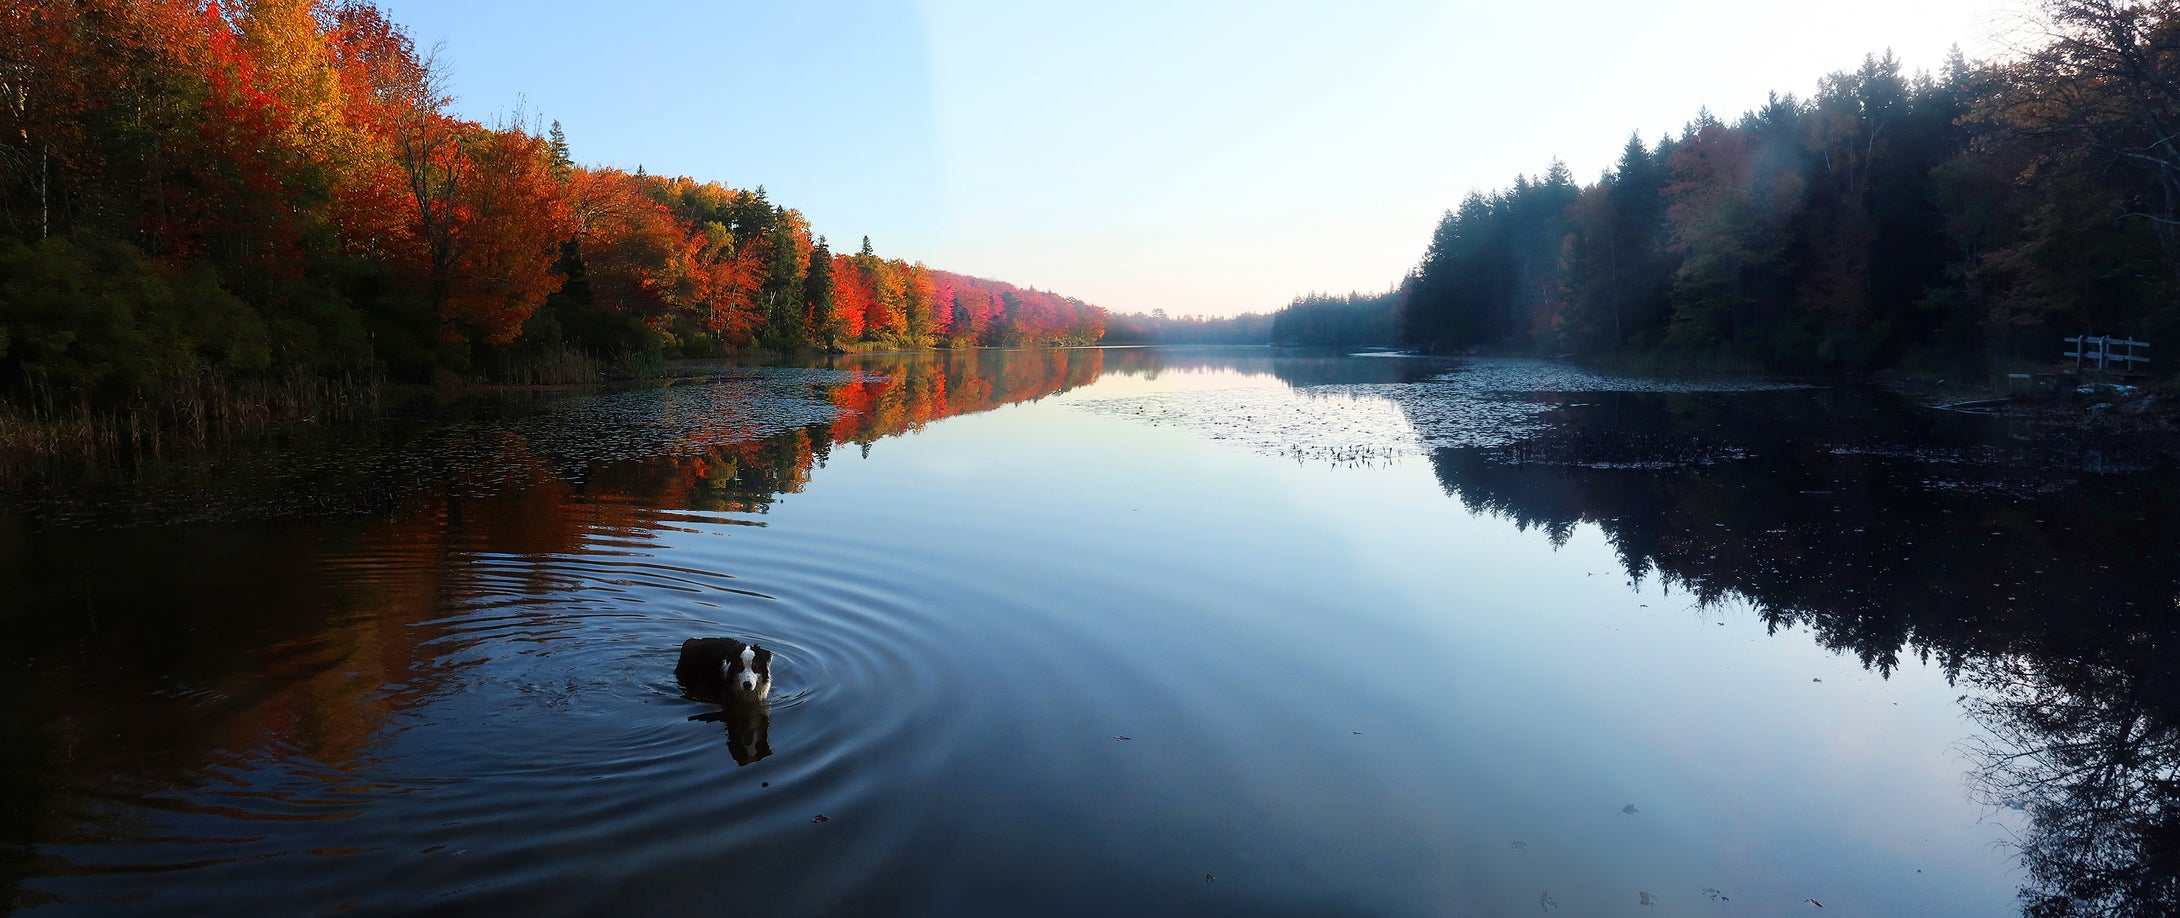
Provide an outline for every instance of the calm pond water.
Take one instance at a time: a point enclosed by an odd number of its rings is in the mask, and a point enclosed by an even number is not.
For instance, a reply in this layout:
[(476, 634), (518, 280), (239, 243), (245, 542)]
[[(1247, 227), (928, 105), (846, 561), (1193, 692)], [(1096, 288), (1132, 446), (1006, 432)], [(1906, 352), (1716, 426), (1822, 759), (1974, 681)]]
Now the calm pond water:
[[(816, 366), (748, 367), (627, 390), (515, 395), (404, 408), (372, 423), (304, 430), (123, 473), (51, 473), (0, 502), (0, 895), (25, 914), (759, 911), (770, 915), (1016, 913), (1778, 915), (2002, 915), (2036, 902), (2090, 914), (2165, 914), (2180, 901), (2180, 680), (2174, 672), (2180, 516), (2167, 469), (2106, 443), (2056, 448), (1983, 418), (1938, 414), (1873, 391), (1737, 380), (1616, 379), (1549, 364), (1210, 350), (1096, 349), (837, 358)], [(777, 652), (770, 706), (729, 712), (687, 697), (672, 675), (681, 640), (717, 634)]]

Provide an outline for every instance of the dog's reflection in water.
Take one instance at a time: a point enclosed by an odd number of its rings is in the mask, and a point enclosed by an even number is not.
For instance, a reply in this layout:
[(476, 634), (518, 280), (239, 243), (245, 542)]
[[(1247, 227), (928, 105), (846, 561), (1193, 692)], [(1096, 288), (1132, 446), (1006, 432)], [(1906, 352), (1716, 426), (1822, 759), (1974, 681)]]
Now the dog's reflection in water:
[(693, 716), (689, 720), (722, 723), (727, 733), (729, 749), (737, 764), (745, 766), (770, 756), (768, 695), (771, 687), (771, 651), (729, 638), (692, 638), (683, 643), (675, 672), (677, 681), (688, 698), (719, 704), (721, 710)]
[(724, 707), (720, 710), (691, 716), (688, 720), (724, 723), (730, 753), (738, 765), (746, 766), (770, 756), (772, 752), (768, 739), (769, 717), (768, 705), (761, 701), (750, 707)]

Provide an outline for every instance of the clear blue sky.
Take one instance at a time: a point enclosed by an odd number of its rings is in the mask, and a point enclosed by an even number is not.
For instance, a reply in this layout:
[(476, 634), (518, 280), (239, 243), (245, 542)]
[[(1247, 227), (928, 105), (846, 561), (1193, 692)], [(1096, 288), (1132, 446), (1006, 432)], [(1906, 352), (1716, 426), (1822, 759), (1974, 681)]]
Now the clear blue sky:
[(541, 0), (379, 0), (424, 48), (443, 41), (461, 112), (484, 120), (526, 106), (564, 124), (578, 160), (767, 188), (775, 201), (799, 208), (840, 248), (869, 235), (880, 253), (1074, 295), (1119, 311), (1225, 314), (1273, 309), (1301, 291), (1386, 288), (1415, 262), (1438, 215), (1470, 190), (1498, 187), (1561, 156), (1584, 182), (1596, 178), (1635, 129), (1652, 141), (1707, 106), (1726, 117), (1760, 103), (1769, 89), (1807, 95), (1820, 76), (1890, 47), (1912, 68), (1937, 68), (1951, 43), (1988, 56), (2013, 0), (1841, 0), (1815, 5), (1570, 0), (1561, 3), (1291, 2), (743, 2), (739, 0), (629, 0), (609, 5)]

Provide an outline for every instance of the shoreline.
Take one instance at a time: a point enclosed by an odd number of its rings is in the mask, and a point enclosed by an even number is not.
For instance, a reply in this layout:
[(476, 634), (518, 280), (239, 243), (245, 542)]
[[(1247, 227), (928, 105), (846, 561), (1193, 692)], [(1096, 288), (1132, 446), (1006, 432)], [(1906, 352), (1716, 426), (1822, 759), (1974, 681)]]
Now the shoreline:
[[(58, 463), (128, 464), (160, 458), (170, 452), (215, 448), (250, 436), (308, 425), (335, 425), (424, 399), (444, 403), (497, 395), (562, 393), (715, 378), (727, 367), (895, 355), (935, 355), (992, 350), (1055, 350), (1080, 347), (1150, 347), (1191, 345), (1101, 344), (1094, 345), (875, 347), (858, 350), (752, 350), (718, 356), (608, 362), (588, 358), (581, 377), (554, 381), (494, 381), (488, 376), (442, 375), (434, 381), (393, 383), (378, 375), (241, 381), (206, 379), (183, 382), (171, 396), (100, 407), (80, 402), (68, 408), (40, 407), (20, 398), (0, 397), (0, 490), (6, 490)], [(1867, 374), (1800, 374), (1767, 372), (1736, 361), (1583, 358), (1476, 351), (1459, 355), (1358, 346), (1333, 349), (1405, 354), (1421, 358), (1501, 357), (1559, 362), (1603, 373), (1684, 376), (1755, 375), (1827, 385), (1869, 385), (1931, 410), (1976, 415), (2015, 423), (2014, 439), (2050, 444), (2082, 439), (2148, 450), (2171, 462), (2180, 462), (2180, 394), (2170, 382), (2097, 376), (2063, 377), (2056, 392), (2036, 395), (2008, 394), (1990, 385), (1927, 372), (1890, 370)], [(1263, 345), (1274, 352), (1312, 350), (1309, 346)]]
[(0, 394), (0, 492), (56, 463), (125, 464), (164, 457), (169, 452), (214, 448), (252, 435), (309, 425), (338, 424), (420, 399), (448, 402), (500, 394), (569, 392), (714, 377), (709, 368), (760, 365), (764, 362), (998, 350), (1057, 350), (1095, 345), (936, 345), (920, 348), (876, 347), (848, 350), (751, 350), (709, 357), (609, 361), (589, 357), (556, 363), (555, 373), (535, 373), (525, 367), (510, 367), (500, 376), (540, 381), (495, 381), (491, 374), (460, 376), (445, 371), (429, 382), (390, 382), (379, 373), (341, 378), (294, 377), (278, 380), (240, 380), (212, 377), (184, 382), (167, 395), (102, 404), (79, 400), (65, 407), (40, 405), (22, 393)]
[(1405, 348), (1392, 348), (1394, 352), (1422, 358), (1508, 358), (1558, 362), (1592, 371), (1624, 375), (1748, 376), (1833, 386), (1871, 386), (1930, 410), (1992, 418), (2016, 423), (2014, 438), (2042, 446), (2056, 446), (2075, 439), (2153, 452), (2166, 462), (2180, 465), (2180, 381), (2100, 374), (2049, 373), (2058, 379), (2056, 391), (2040, 394), (2007, 392), (1988, 380), (1969, 380), (1929, 371), (1891, 369), (1864, 373), (1804, 374), (1766, 370), (1740, 361), (1713, 359), (1679, 359), (1661, 356), (1598, 359), (1563, 355), (1535, 355), (1476, 348), (1464, 353), (1436, 354)]

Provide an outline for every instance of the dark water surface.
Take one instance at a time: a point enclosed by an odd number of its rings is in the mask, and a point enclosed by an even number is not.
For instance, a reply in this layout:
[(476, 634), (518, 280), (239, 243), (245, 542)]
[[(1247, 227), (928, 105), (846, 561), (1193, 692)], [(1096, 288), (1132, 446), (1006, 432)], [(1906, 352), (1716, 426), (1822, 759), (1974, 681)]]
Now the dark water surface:
[[(2163, 914), (2180, 901), (2180, 694), (2174, 672), (2180, 517), (2167, 468), (2109, 445), (2057, 446), (1862, 390), (1732, 381), (1613, 379), (1549, 364), (1116, 349), (832, 359), (823, 367), (747, 368), (631, 390), (515, 396), (401, 410), (373, 423), (305, 431), (129, 472), (52, 474), (0, 502), (0, 895), (27, 913), (735, 912), (740, 913), (1717, 914), (1941, 915), (2002, 915), (2033, 903), (2091, 914)], [(730, 635), (777, 651), (770, 709), (722, 716), (674, 683), (675, 647), (699, 635)]]

